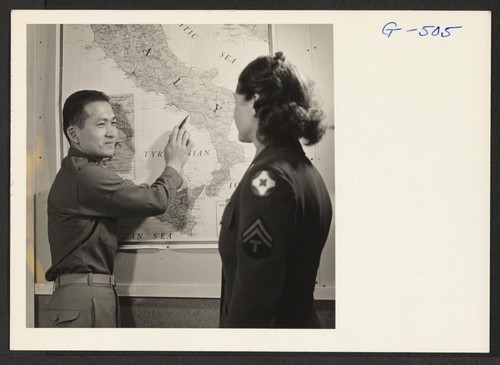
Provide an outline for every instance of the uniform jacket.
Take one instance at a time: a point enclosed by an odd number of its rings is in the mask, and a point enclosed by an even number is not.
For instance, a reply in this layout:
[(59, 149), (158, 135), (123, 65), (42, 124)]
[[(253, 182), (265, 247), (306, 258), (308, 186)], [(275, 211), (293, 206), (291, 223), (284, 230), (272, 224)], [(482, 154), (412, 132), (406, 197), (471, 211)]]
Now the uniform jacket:
[(162, 214), (174, 198), (177, 190), (182, 184), (182, 177), (172, 168), (167, 166), (159, 178), (150, 186), (145, 184), (135, 185), (132, 181), (124, 179), (76, 149), (70, 148), (68, 156), (63, 159), (62, 164), (49, 193), (48, 202), (48, 232), (52, 263), (52, 267), (46, 272), (46, 279), (51, 281), (61, 274), (70, 273), (88, 273), (113, 274), (114, 261), (118, 240), (118, 217), (142, 217)]
[(320, 326), (314, 306), (313, 292), (321, 254), (329, 232), (332, 215), (332, 207), (328, 191), (320, 174), (305, 155), (299, 141), (289, 146), (268, 146), (256, 157), (233, 194), (224, 211), (219, 242), (219, 250), (223, 266), (220, 318), (220, 327), (285, 328), (314, 328)]

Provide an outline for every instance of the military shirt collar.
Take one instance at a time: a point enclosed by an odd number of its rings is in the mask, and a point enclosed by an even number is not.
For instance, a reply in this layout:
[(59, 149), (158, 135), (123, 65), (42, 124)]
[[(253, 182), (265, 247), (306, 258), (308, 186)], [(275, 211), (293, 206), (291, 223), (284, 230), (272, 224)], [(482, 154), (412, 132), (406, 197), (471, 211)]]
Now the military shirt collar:
[(71, 156), (75, 157), (84, 158), (88, 160), (88, 162), (91, 162), (99, 164), (105, 165), (107, 159), (102, 159), (104, 160), (99, 161), (94, 158), (75, 148), (71, 147), (70, 147), (68, 151), (68, 155)]

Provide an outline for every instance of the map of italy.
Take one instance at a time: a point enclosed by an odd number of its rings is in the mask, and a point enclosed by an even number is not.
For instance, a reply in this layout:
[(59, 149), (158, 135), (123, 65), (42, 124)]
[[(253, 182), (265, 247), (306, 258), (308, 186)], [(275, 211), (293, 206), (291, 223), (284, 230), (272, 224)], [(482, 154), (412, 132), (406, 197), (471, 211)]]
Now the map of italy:
[[(184, 171), (186, 180), (169, 209), (163, 215), (142, 220), (124, 220), (121, 226), (121, 240), (134, 242), (162, 240), (217, 240), (216, 207), (229, 198), (248, 164), (248, 148), (235, 139), (233, 114), (234, 108), (234, 90), (239, 72), (254, 58), (269, 52), (267, 25), (132, 25), (101, 25), (65, 25), (63, 32), (63, 68), (63, 94), (69, 94), (74, 89), (90, 88), (104, 90), (111, 98), (111, 103), (118, 122), (119, 136), (115, 156), (107, 165), (123, 177), (141, 183), (154, 181), (155, 174), (164, 162), (162, 153), (166, 137), (173, 126), (181, 119), (178, 115), (190, 115), (188, 128), (192, 134), (195, 145)], [(90, 85), (91, 80), (85, 80), (85, 72), (91, 73), (100, 72), (99, 85)], [(81, 54), (76, 58), (75, 49)]]
[(192, 124), (196, 127), (208, 129), (211, 139), (216, 149), (221, 168), (213, 172), (213, 181), (206, 187), (208, 196), (217, 195), (220, 186), (229, 180), (229, 169), (235, 164), (243, 161), (243, 149), (238, 143), (228, 141), (227, 137), (232, 119), (232, 110), (227, 102), (234, 96), (231, 92), (217, 87), (211, 82), (212, 78), (210, 73), (198, 74), (180, 63), (169, 49), (163, 30), (160, 25), (92, 25), (96, 42), (105, 52), (108, 57), (113, 58), (129, 78), (146, 91), (153, 91), (164, 94), (167, 99), (167, 103), (190, 112)]

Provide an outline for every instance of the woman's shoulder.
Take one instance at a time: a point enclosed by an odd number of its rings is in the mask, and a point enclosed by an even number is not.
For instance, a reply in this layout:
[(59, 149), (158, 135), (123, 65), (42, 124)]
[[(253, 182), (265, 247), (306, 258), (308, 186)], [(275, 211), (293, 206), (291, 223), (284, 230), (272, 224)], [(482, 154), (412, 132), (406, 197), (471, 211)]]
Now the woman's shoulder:
[(269, 155), (255, 163), (251, 166), (249, 176), (254, 178), (262, 172), (266, 172), (273, 180), (283, 180), (289, 184), (293, 185), (293, 181), (295, 180), (296, 176), (299, 171), (304, 171), (303, 166), (308, 163), (308, 159), (303, 155), (299, 155), (291, 153), (284, 151), (286, 152), (274, 153)]

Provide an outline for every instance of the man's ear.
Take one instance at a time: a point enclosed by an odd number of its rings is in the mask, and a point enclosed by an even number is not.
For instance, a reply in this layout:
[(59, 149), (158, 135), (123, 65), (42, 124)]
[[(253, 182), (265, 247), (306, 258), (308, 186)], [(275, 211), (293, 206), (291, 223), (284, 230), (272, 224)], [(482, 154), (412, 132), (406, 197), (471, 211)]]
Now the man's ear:
[(77, 133), (76, 126), (73, 125), (67, 128), (67, 134), (71, 142), (77, 145), (79, 144), (79, 134)]

